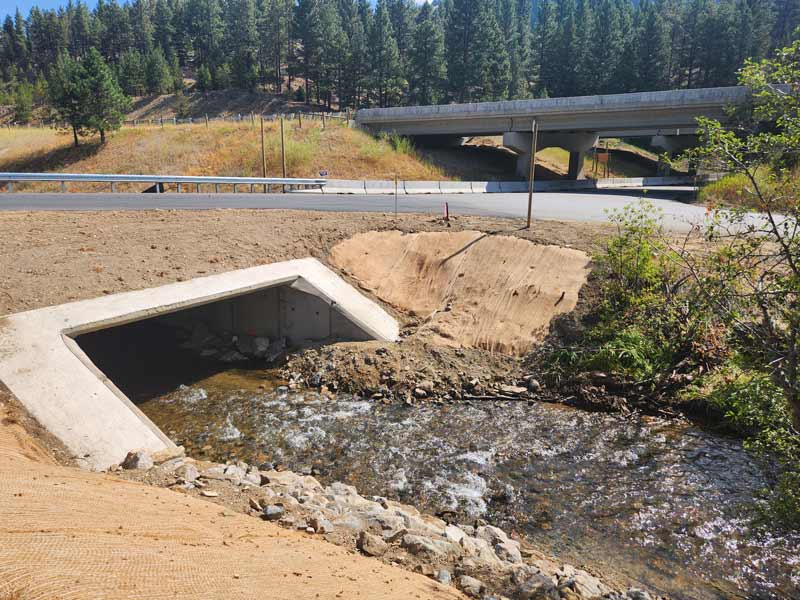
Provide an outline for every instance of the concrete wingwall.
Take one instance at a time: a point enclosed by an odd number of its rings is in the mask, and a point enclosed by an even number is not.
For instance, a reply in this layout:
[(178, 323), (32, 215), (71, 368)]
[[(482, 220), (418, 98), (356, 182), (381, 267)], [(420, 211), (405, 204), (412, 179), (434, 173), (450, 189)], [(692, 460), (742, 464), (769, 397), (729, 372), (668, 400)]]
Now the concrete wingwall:
[(159, 451), (174, 445), (126, 396), (107, 375), (98, 368), (79, 345), (80, 336), (146, 320), (203, 318), (225, 331), (278, 333), (292, 344), (327, 339), (396, 341), (400, 326), (393, 317), (314, 258), (308, 258), (259, 266), (172, 284), (39, 309), (0, 317), (0, 379), (41, 425), (63, 442), (84, 468), (103, 469), (122, 460), (129, 450), (137, 448)]

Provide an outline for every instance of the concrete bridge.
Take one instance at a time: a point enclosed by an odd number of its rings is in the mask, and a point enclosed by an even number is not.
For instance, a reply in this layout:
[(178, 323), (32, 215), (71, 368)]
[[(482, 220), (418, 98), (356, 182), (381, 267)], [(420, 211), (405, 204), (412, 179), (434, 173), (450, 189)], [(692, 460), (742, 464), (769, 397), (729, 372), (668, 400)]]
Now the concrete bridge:
[(556, 146), (570, 151), (569, 177), (575, 179), (580, 178), (584, 153), (593, 148), (601, 137), (652, 137), (654, 145), (672, 153), (691, 146), (695, 142), (696, 118), (702, 116), (726, 121), (725, 107), (739, 105), (748, 101), (749, 91), (745, 86), (697, 89), (461, 104), (359, 110), (356, 116), (356, 123), (374, 133), (391, 132), (417, 138), (421, 144), (458, 145), (466, 137), (484, 135), (503, 135), (503, 144), (519, 154), (517, 169), (520, 174), (527, 177), (532, 143), (532, 123), (536, 119), (538, 130), (537, 149)]

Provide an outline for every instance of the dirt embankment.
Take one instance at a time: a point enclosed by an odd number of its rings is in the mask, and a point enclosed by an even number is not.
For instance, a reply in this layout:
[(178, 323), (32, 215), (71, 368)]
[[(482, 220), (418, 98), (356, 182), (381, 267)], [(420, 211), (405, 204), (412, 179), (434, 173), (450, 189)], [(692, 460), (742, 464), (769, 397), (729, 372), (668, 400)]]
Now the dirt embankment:
[(330, 260), (333, 265), (356, 280), (362, 287), (397, 309), (419, 319), (417, 333), (440, 345), (475, 348), (512, 355), (524, 355), (546, 336), (553, 316), (572, 311), (588, 274), (589, 256), (582, 251), (548, 245), (539, 245), (517, 238), (474, 231), (404, 234), (399, 231), (361, 233), (335, 246), (331, 251)]

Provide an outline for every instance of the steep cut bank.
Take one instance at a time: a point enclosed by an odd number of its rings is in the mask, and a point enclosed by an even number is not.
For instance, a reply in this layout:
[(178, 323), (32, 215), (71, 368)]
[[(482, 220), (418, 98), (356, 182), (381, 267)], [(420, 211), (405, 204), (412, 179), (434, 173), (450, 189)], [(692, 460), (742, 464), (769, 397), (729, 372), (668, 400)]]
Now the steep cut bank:
[(589, 272), (589, 256), (582, 251), (555, 246), (534, 244), (526, 240), (476, 231), (405, 233), (398, 231), (361, 233), (335, 246), (330, 255), (331, 262), (380, 299), (420, 321), (420, 333), (438, 344), (474, 348), (522, 356), (544, 338), (553, 317), (573, 310)]

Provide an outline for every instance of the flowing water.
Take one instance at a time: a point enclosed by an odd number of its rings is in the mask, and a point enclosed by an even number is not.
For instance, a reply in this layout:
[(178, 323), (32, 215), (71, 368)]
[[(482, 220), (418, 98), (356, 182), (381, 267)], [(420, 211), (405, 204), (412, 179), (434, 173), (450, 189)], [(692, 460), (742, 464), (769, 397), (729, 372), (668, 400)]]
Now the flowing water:
[(531, 543), (577, 566), (590, 566), (621, 584), (636, 585), (677, 598), (800, 597), (800, 536), (756, 527), (752, 514), (754, 497), (769, 483), (770, 471), (743, 450), (741, 442), (679, 421), (590, 413), (554, 405), (519, 402), (477, 402), (470, 404), (405, 406), (343, 397), (331, 401), (311, 391), (294, 392), (264, 384), (263, 373), (228, 371), (138, 405), (175, 441), (186, 445), (191, 455), (220, 460), (234, 457), (253, 463), (271, 462), (295, 470), (312, 470), (323, 483), (338, 480), (356, 485), (361, 493), (387, 496), (435, 513), (453, 511), (465, 523), (481, 518), (524, 535)]

